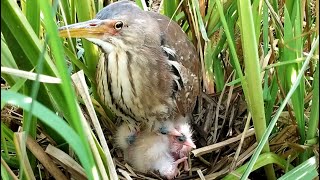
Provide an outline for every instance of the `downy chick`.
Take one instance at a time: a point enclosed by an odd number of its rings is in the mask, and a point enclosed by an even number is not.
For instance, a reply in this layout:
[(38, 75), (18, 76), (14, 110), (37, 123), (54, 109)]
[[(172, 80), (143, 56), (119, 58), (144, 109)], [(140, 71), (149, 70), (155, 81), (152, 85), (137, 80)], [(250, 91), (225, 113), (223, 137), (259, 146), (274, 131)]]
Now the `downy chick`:
[(159, 171), (160, 175), (170, 179), (174, 178), (179, 173), (177, 166), (184, 161), (184, 167), (185, 171), (189, 171), (187, 157), (188, 154), (195, 146), (191, 138), (192, 133), (191, 132), (190, 127), (187, 122), (181, 121), (174, 123), (171, 121), (166, 121), (161, 123), (156, 124), (155, 128), (158, 131), (150, 132), (145, 131), (141, 133), (135, 130), (131, 130), (126, 123), (120, 126), (117, 132), (116, 138), (118, 146), (123, 150), (126, 161), (133, 165), (137, 170), (144, 172), (156, 170)]
[[(166, 121), (156, 125), (155, 128), (158, 128), (160, 133), (166, 135), (164, 134), (168, 134), (170, 145), (169, 144), (170, 151), (174, 159), (178, 160), (179, 159), (185, 157), (187, 157), (189, 153), (192, 149), (197, 147), (196, 146), (192, 139), (192, 135), (191, 128), (188, 122), (188, 118), (182, 117), (180, 117), (177, 121), (173, 122), (174, 121)], [(184, 170), (189, 172), (189, 168), (187, 158), (184, 162)]]
[[(123, 123), (118, 129), (116, 133), (116, 145), (123, 151), (125, 160), (128, 161), (128, 153), (131, 149), (132, 143), (133, 145), (137, 138), (140, 138), (140, 130), (135, 129), (131, 127), (129, 127), (127, 123)], [(173, 123), (169, 121), (164, 121), (166, 122), (157, 123), (154, 128), (157, 131), (153, 132), (148, 132), (147, 130), (143, 130), (144, 134), (150, 133), (150, 134), (154, 133), (160, 135), (167, 136), (171, 136), (170, 140), (171, 139), (175, 139), (173, 137), (183, 136), (175, 129), (175, 128)]]
[(140, 131), (140, 130), (129, 127), (127, 123), (123, 123), (118, 129), (116, 133), (116, 145), (123, 151), (124, 155), (124, 159), (127, 160), (128, 158), (128, 151), (130, 150), (130, 146), (135, 142), (137, 136)]
[(116, 133), (116, 140), (117, 144), (121, 149), (125, 149), (129, 147), (134, 142), (137, 135), (139, 131), (135, 129), (133, 130), (126, 124), (128, 123), (123, 123), (118, 129)]
[[(196, 148), (196, 146), (193, 141), (192, 138), (192, 134), (190, 125), (186, 122), (180, 122), (176, 123), (175, 127), (181, 135), (182, 136), (177, 136), (171, 141), (170, 148), (172, 155), (175, 159), (179, 159), (183, 157), (187, 157), (189, 153), (192, 149)], [(185, 171), (189, 171), (189, 167), (187, 159), (184, 162), (184, 169)]]
[(172, 135), (167, 135), (159, 133), (151, 132), (146, 132), (138, 135), (134, 143), (130, 147), (129, 155), (128, 156), (128, 160), (133, 167), (142, 172), (155, 171), (159, 171), (160, 175), (168, 179), (172, 179), (179, 173), (178, 169), (178, 165), (183, 162), (188, 158), (184, 157), (176, 159), (173, 157), (170, 151), (170, 146), (171, 144), (170, 139), (174, 139)]

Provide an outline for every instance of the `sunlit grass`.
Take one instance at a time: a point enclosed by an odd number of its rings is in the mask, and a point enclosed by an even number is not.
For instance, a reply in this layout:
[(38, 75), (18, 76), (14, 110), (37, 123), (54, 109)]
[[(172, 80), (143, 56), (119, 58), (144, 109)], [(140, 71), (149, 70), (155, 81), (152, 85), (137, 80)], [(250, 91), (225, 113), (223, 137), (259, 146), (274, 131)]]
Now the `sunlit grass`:
[[(248, 177), (251, 171), (266, 166), (266, 176), (270, 179), (274, 179), (276, 170), (272, 168), (272, 164), (279, 164), (285, 173), (282, 178), (296, 177), (311, 178), (317, 176), (317, 166), (315, 166), (313, 146), (318, 145), (319, 140), (317, 134), (319, 124), (319, 73), (318, 30), (319, 8), (318, 1), (281, 1), (237, 0), (218, 1), (212, 0), (205, 1), (189, 0), (162, 0), (159, 12), (178, 22), (186, 32), (197, 49), (201, 58), (202, 68), (203, 92), (214, 96), (234, 86), (241, 87), (241, 94), (246, 101), (246, 114), (251, 113), (258, 146), (250, 161), (236, 167), (235, 173), (244, 179)], [(21, 5), (11, 0), (1, 0), (1, 63), (2, 77), (11, 88), (1, 90), (1, 106), (3, 111), (8, 104), (23, 108), (23, 130), (36, 138), (38, 126), (55, 142), (57, 147), (67, 152), (70, 146), (75, 158), (85, 170), (89, 179), (102, 179), (104, 175), (111, 179), (117, 179), (115, 168), (109, 169), (111, 158), (106, 155), (108, 150), (98, 137), (84, 127), (89, 127), (88, 123), (84, 121), (79, 106), (85, 104), (82, 98), (78, 97), (71, 80), (71, 75), (83, 69), (89, 93), (100, 119), (107, 119), (110, 128), (114, 128), (114, 115), (105, 107), (100, 105), (95, 90), (95, 71), (99, 54), (98, 47), (85, 40), (68, 39), (66, 41), (58, 37), (58, 26), (84, 21), (92, 18), (104, 5), (104, 1), (85, 0), (81, 1), (68, 0), (52, 1), (21, 1)], [(270, 152), (269, 143), (270, 137), (274, 137), (283, 127), (277, 127), (277, 123), (282, 111), (288, 112), (290, 122), (298, 125), (297, 132), (301, 147), (307, 147), (302, 152), (296, 151), (290, 157), (281, 157), (281, 153)], [(1, 131), (2, 169), (7, 169), (1, 173), (2, 180), (15, 176), (10, 170), (29, 167), (28, 162), (20, 163), (17, 155), (22, 150), (17, 146), (13, 146), (16, 133), (11, 130), (9, 125), (1, 121)], [(29, 174), (39, 174), (33, 155), (28, 152), (26, 157), (30, 162), (31, 171), (27, 170)], [(140, 7), (145, 8), (147, 3), (143, 0), (137, 0)], [(228, 172), (226, 179), (237, 179), (232, 172)], [(227, 92), (220, 97), (228, 97)], [(80, 48), (85, 52), (78, 54)], [(235, 78), (228, 81), (229, 76)]]

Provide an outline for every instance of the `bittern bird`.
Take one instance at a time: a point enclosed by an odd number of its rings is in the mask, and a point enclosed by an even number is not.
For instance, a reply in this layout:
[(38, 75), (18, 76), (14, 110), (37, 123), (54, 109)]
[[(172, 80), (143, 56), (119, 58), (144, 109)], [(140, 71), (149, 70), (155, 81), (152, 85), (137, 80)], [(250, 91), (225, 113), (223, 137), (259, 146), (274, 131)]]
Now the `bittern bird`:
[(61, 27), (59, 31), (61, 37), (74, 37), (85, 38), (98, 46), (102, 53), (97, 66), (96, 75), (97, 93), (100, 98), (102, 103), (110, 107), (116, 114), (134, 126), (145, 127), (153, 131), (156, 122), (163, 122), (169, 120), (173, 121), (180, 117), (184, 117), (191, 114), (195, 106), (196, 99), (199, 94), (198, 75), (199, 60), (195, 48), (177, 23), (162, 15), (152, 12), (142, 11), (135, 3), (128, 1), (120, 1), (107, 6), (97, 13), (96, 17), (91, 20)]

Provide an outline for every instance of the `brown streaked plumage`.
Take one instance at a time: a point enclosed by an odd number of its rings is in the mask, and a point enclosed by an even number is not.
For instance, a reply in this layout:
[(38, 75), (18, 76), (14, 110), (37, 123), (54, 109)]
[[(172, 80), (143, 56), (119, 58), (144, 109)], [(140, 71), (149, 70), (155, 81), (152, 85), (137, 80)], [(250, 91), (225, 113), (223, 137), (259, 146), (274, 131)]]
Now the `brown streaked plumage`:
[(82, 37), (92, 42), (100, 47), (102, 53), (97, 68), (96, 77), (97, 91), (102, 103), (108, 106), (118, 115), (131, 124), (133, 127), (142, 123), (141, 127), (145, 126), (147, 129), (151, 129), (156, 121), (161, 121), (174, 120), (179, 116), (186, 116), (190, 114), (194, 108), (197, 96), (199, 95), (198, 74), (199, 62), (197, 54), (194, 47), (178, 24), (166, 17), (156, 13), (143, 11), (132, 2), (126, 1), (121, 1), (111, 4), (104, 8), (96, 15), (95, 19), (75, 24), (62, 27), (59, 29), (61, 37)]

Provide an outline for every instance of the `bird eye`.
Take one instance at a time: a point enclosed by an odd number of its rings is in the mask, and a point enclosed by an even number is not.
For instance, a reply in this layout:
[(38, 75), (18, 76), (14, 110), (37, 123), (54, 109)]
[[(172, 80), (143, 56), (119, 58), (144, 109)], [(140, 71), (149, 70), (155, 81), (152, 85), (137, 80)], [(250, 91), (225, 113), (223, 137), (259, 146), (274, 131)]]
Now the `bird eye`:
[(168, 134), (168, 130), (166, 128), (162, 127), (160, 127), (159, 130), (160, 133), (164, 135)]
[(114, 24), (114, 29), (117, 30), (121, 30), (123, 26), (123, 22), (121, 21), (119, 21)]
[(187, 139), (186, 138), (183, 134), (183, 136), (178, 136), (177, 138), (179, 142), (183, 142)]

